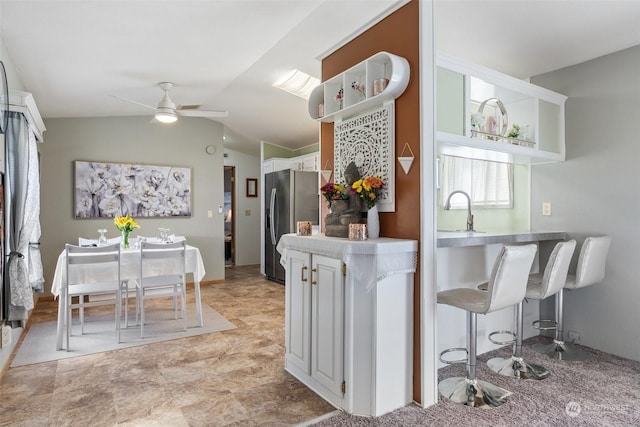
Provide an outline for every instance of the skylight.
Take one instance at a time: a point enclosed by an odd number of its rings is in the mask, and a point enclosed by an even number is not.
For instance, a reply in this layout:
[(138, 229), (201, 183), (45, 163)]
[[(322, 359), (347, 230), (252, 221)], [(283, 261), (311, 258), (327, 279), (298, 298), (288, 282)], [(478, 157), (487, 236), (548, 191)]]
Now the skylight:
[(294, 69), (283, 78), (272, 84), (276, 87), (300, 97), (308, 100), (313, 89), (320, 84), (320, 80), (301, 71)]

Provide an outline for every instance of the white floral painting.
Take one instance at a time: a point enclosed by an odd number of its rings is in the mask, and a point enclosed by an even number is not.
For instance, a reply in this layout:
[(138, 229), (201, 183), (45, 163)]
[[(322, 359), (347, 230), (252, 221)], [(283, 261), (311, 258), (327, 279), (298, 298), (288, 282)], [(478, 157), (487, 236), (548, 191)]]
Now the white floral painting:
[(191, 216), (191, 169), (185, 167), (163, 166), (79, 161), (75, 161), (75, 218), (89, 218), (122, 216), (129, 214), (134, 217), (176, 217)]

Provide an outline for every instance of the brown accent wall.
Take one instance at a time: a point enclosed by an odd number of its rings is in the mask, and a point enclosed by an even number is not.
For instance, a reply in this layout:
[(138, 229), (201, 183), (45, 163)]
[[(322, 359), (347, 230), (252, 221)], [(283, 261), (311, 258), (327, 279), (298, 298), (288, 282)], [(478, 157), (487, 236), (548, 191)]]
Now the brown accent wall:
[[(407, 89), (395, 102), (395, 157), (399, 156), (405, 144), (409, 144), (416, 158), (407, 176), (396, 159), (395, 176), (395, 186), (396, 208), (395, 212), (380, 213), (380, 236), (420, 240), (420, 134), (419, 41), (419, 0), (413, 0), (371, 28), (324, 59), (322, 63), (322, 80), (325, 81), (381, 51), (385, 51), (406, 58), (410, 66), (410, 79)], [(414, 400), (421, 402), (420, 387), (420, 302), (419, 270), (414, 278)], [(321, 123), (321, 166), (328, 160), (333, 164), (333, 123)], [(326, 215), (326, 206), (323, 206), (322, 217)]]

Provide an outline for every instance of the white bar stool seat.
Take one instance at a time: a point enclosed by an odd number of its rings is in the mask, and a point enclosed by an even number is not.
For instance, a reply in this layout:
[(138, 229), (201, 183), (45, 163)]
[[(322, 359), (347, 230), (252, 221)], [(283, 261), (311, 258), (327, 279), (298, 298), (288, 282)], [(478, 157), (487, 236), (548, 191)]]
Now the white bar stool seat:
[[(563, 301), (564, 289), (572, 290), (600, 283), (605, 277), (606, 260), (611, 242), (611, 237), (607, 236), (587, 237), (583, 244), (579, 255), (576, 274), (567, 276), (564, 286), (556, 294), (556, 324), (542, 329), (556, 329), (556, 335), (553, 344), (535, 344), (532, 349), (553, 359), (571, 361), (581, 361), (589, 359), (587, 353), (569, 344), (564, 342), (563, 319)], [(540, 281), (539, 276), (533, 276), (530, 281)], [(541, 321), (546, 323), (550, 321)]]
[[(485, 314), (502, 309), (522, 301), (525, 295), (527, 281), (537, 249), (535, 244), (520, 246), (504, 246), (498, 255), (494, 264), (486, 292), (475, 289), (459, 288), (437, 292), (437, 303), (450, 305), (467, 311), (467, 341), (466, 376), (448, 378), (440, 382), (438, 386), (439, 392), (446, 398), (454, 402), (468, 406), (489, 408), (501, 406), (512, 392), (476, 378), (477, 344), (477, 313)], [(449, 349), (441, 352), (441, 362), (443, 354), (453, 350)]]

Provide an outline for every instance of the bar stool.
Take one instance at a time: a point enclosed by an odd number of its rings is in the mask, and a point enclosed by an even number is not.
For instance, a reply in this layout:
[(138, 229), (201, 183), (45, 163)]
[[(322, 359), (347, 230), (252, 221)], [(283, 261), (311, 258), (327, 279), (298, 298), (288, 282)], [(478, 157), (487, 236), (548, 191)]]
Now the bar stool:
[(467, 351), (465, 377), (453, 377), (441, 381), (438, 386), (439, 392), (446, 398), (454, 402), (473, 407), (496, 407), (504, 404), (511, 392), (487, 382), (476, 379), (477, 343), (477, 313), (486, 314), (516, 304), (524, 298), (528, 276), (537, 250), (536, 245), (531, 244), (522, 246), (504, 246), (498, 255), (494, 264), (486, 292), (475, 289), (459, 288), (437, 292), (437, 303), (450, 305), (467, 311), (467, 349), (446, 349), (440, 355), (440, 360), (444, 363), (457, 363), (443, 360), (442, 356), (446, 353), (454, 351)]
[[(563, 288), (572, 290), (599, 283), (604, 279), (606, 260), (611, 242), (611, 237), (607, 236), (587, 237), (584, 242), (579, 255), (576, 273), (575, 275), (568, 275)], [(536, 344), (532, 346), (533, 351), (544, 354), (553, 359), (571, 361), (582, 361), (588, 359), (588, 354), (563, 341), (563, 289), (556, 294), (556, 321), (545, 320), (539, 321), (544, 324), (548, 324), (552, 326), (538, 328), (542, 330), (556, 330), (555, 338), (552, 344)], [(539, 275), (532, 275), (529, 280), (533, 282), (541, 280)]]
[[(487, 363), (490, 369), (504, 376), (521, 379), (534, 379), (541, 380), (547, 378), (551, 372), (539, 365), (532, 364), (525, 361), (522, 356), (523, 324), (523, 300), (516, 305), (516, 333), (513, 341), (499, 342), (492, 339), (492, 335), (503, 333), (511, 333), (503, 331), (494, 332), (488, 336), (492, 343), (503, 345), (514, 344), (511, 358), (492, 358)], [(570, 241), (557, 243), (548, 259), (541, 282), (536, 281), (527, 283), (525, 298), (540, 300), (559, 292), (565, 284), (571, 259), (576, 245), (575, 239)]]

